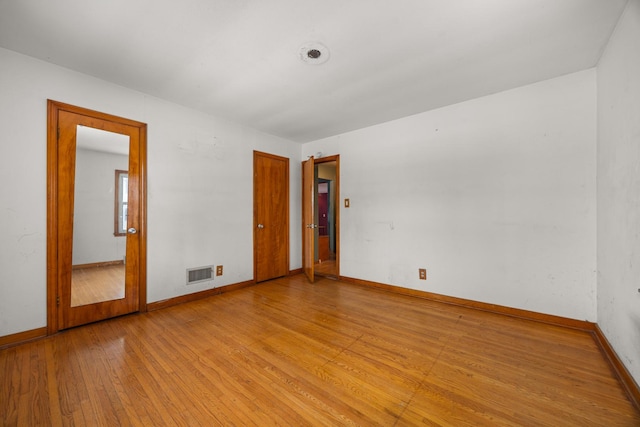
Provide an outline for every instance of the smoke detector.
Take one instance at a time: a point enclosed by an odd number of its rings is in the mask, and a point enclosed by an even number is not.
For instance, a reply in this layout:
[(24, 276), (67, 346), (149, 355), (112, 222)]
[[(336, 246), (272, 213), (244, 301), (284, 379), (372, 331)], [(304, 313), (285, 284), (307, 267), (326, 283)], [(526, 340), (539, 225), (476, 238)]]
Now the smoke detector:
[(316, 65), (322, 64), (328, 61), (330, 56), (328, 48), (322, 44), (317, 42), (310, 42), (305, 44), (300, 48), (299, 53), (301, 61), (309, 64)]

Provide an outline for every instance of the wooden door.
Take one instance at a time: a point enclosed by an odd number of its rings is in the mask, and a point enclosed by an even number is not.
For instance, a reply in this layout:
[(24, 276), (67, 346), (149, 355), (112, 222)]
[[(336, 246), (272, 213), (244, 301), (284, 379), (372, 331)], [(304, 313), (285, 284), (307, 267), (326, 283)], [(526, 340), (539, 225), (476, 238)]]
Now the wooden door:
[(312, 156), (306, 161), (302, 162), (302, 242), (303, 252), (302, 257), (304, 274), (306, 275), (310, 283), (314, 283), (315, 237), (314, 212), (314, 182), (315, 178), (314, 163), (314, 157)]
[[(339, 278), (340, 250), (340, 210), (339, 206), (340, 184), (340, 160), (339, 155), (333, 155), (314, 160), (314, 181), (313, 190), (318, 194), (310, 199), (318, 204), (314, 210), (317, 214), (315, 222), (318, 227), (315, 234), (317, 252), (314, 257), (314, 275)], [(322, 212), (323, 196), (329, 196), (326, 202), (329, 206), (329, 221), (323, 224)], [(324, 183), (328, 184), (327, 195), (320, 192), (320, 186)], [(323, 255), (323, 248), (330, 252), (328, 257), (326, 251)]]
[(289, 271), (289, 159), (265, 153), (254, 151), (254, 276), (256, 283), (288, 275)]
[[(146, 124), (49, 100), (48, 158), (48, 332), (53, 333), (59, 330), (138, 311), (144, 310), (146, 295)], [(76, 188), (80, 183), (76, 180), (78, 151), (77, 134), (82, 127), (114, 136), (124, 136), (125, 147), (128, 157), (124, 158), (128, 181), (127, 187), (121, 190), (127, 195), (127, 233), (119, 237), (112, 227), (112, 237), (125, 240), (126, 254), (120, 261), (97, 262), (92, 264), (92, 270), (97, 271), (106, 264), (121, 262), (120, 275), (114, 280), (122, 282), (122, 295), (99, 298), (95, 301), (75, 303), (71, 301), (74, 290), (72, 279), (74, 272), (74, 226), (74, 217), (78, 216), (76, 204)], [(106, 142), (104, 149), (98, 149), (99, 142), (90, 150), (109, 156), (115, 156)], [(111, 217), (112, 222), (106, 224), (96, 221), (95, 226), (101, 228), (113, 226), (115, 219)], [(108, 170), (114, 176), (125, 171)]]

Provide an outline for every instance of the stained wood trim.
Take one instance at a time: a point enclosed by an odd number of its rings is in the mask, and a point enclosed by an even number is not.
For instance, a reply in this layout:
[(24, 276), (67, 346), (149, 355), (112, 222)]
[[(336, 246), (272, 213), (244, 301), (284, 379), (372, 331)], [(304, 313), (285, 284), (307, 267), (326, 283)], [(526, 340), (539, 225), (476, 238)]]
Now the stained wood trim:
[(146, 302), (146, 276), (147, 260), (146, 256), (147, 244), (146, 239), (147, 191), (146, 187), (147, 127), (145, 123), (52, 100), (47, 100), (47, 327), (47, 336), (59, 332), (60, 326), (58, 300), (59, 294), (57, 253), (58, 249), (58, 224), (59, 220), (58, 189), (59, 180), (58, 173), (58, 132), (59, 112), (64, 111), (138, 128), (139, 133), (140, 179), (138, 191), (140, 195), (139, 242), (140, 255), (139, 262), (138, 311), (143, 312), (147, 311)]
[(127, 232), (121, 232), (119, 228), (119, 210), (121, 193), (120, 192), (120, 176), (123, 174), (128, 174), (128, 170), (115, 170), (114, 198), (114, 236), (126, 236)]
[(73, 264), (72, 269), (77, 270), (81, 269), (94, 268), (111, 266), (118, 265), (123, 265), (125, 261), (121, 260), (116, 260), (114, 261), (107, 261), (94, 263), (82, 264), (74, 265)]
[(294, 269), (289, 271), (289, 276), (293, 276), (298, 274), (302, 274), (303, 273), (303, 269), (301, 268), (297, 268), (299, 269)]
[(65, 103), (53, 100), (48, 100), (49, 104), (59, 110), (62, 110), (82, 115), (87, 115), (96, 118), (100, 120), (116, 122), (128, 126), (142, 128), (146, 128), (146, 124), (135, 120), (102, 112)]
[(147, 311), (153, 311), (181, 304), (198, 300), (236, 290), (255, 285), (256, 284), (254, 280), (246, 281), (197, 292), (147, 304)]
[(301, 229), (302, 269), (309, 282), (313, 283), (315, 279), (314, 268), (315, 261), (314, 250), (315, 230), (308, 225), (314, 223), (314, 215), (313, 208), (314, 204), (315, 170), (314, 158), (311, 156), (306, 160), (301, 162)]
[(421, 298), (448, 304), (494, 313), (501, 314), (526, 320), (530, 320), (548, 324), (586, 331), (593, 332), (595, 328), (595, 323), (520, 309), (454, 297), (418, 290), (411, 289), (353, 278), (340, 276), (340, 280), (345, 282), (363, 286), (373, 287), (379, 289), (392, 292)]
[(141, 235), (139, 245), (139, 275), (138, 300), (139, 312), (147, 312), (147, 125), (142, 123), (140, 129), (139, 154), (141, 160), (139, 166), (139, 213), (140, 211), (139, 226)]
[(24, 343), (33, 340), (46, 337), (47, 335), (47, 328), (45, 327), (35, 329), (21, 332), (13, 334), (0, 337), (0, 349), (2, 349)]
[(48, 120), (47, 127), (47, 335), (55, 334), (59, 330), (58, 321), (58, 309), (57, 305), (58, 295), (57, 277), (58, 273), (57, 251), (58, 241), (58, 232), (57, 228), (58, 220), (58, 182), (57, 135), (58, 113), (60, 105), (54, 101), (48, 100), (47, 106), (48, 112), (47, 116)]
[(596, 323), (593, 333), (594, 338), (615, 373), (621, 382), (628, 396), (636, 408), (640, 410), (640, 388), (622, 362), (604, 334), (598, 325)]

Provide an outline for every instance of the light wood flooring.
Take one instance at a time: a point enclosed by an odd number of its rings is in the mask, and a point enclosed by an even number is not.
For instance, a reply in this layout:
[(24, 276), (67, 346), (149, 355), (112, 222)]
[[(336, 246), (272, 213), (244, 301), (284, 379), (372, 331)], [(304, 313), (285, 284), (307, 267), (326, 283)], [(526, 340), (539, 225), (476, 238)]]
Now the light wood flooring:
[(51, 337), (0, 351), (0, 426), (66, 425), (91, 426), (235, 425), (240, 426), (370, 425), (395, 426), (640, 426), (640, 413), (630, 403), (589, 333), (429, 301), (326, 279), (310, 285), (299, 275), (144, 314), (136, 314), (68, 330)]
[(72, 269), (72, 281), (71, 304), (72, 307), (90, 304), (105, 301), (124, 298), (125, 294), (125, 268), (124, 264), (119, 264), (115, 265), (108, 265), (83, 268), (76, 268)]
[(315, 273), (320, 275), (327, 276), (338, 276), (337, 269), (337, 264), (334, 258), (333, 260), (328, 260), (314, 264), (314, 269)]

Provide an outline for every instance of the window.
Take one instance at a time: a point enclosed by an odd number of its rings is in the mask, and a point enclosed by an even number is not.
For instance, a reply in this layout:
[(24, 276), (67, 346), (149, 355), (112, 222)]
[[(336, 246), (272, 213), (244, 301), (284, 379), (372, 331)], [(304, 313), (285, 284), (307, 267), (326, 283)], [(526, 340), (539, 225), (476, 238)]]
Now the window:
[(128, 171), (122, 170), (115, 170), (115, 213), (114, 226), (115, 228), (114, 235), (119, 236), (126, 235), (127, 230), (128, 200)]

